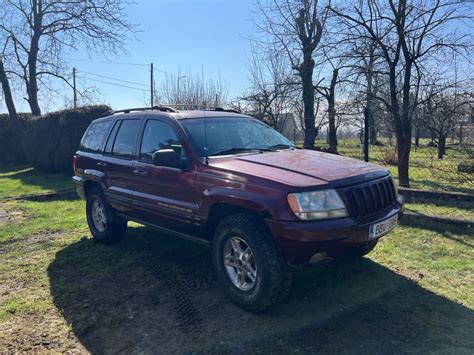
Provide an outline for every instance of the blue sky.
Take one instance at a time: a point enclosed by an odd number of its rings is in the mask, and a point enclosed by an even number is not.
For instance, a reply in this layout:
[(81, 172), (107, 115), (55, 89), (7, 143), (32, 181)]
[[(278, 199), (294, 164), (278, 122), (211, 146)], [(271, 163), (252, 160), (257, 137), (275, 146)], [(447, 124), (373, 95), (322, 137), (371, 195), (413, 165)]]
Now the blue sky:
[[(136, 24), (139, 31), (135, 40), (132, 36), (125, 49), (129, 52), (116, 58), (108, 58), (103, 55), (91, 54), (90, 58), (86, 50), (65, 54), (67, 64), (77, 67), (79, 85), (96, 86), (100, 91), (99, 97), (104, 103), (109, 104), (115, 109), (130, 107), (143, 106), (145, 99), (149, 97), (148, 89), (144, 86), (142, 91), (110, 85), (92, 80), (113, 81), (106, 78), (96, 76), (86, 73), (92, 73), (149, 85), (149, 66), (112, 64), (114, 62), (144, 64), (154, 63), (155, 68), (176, 75), (180, 67), (182, 72), (189, 70), (194, 73), (200, 74), (203, 66), (205, 80), (220, 78), (229, 85), (229, 99), (240, 94), (248, 87), (247, 61), (250, 51), (250, 45), (246, 37), (253, 30), (250, 11), (252, 0), (138, 0), (136, 4), (127, 8), (129, 22)], [(50, 111), (64, 106), (68, 96), (72, 98), (72, 90), (64, 86), (64, 97), (58, 97), (43, 106), (44, 111)], [(164, 79), (164, 74), (158, 71), (154, 73), (157, 84)], [(18, 102), (18, 111), (29, 111), (25, 102)], [(2, 106), (1, 111), (6, 111)]]

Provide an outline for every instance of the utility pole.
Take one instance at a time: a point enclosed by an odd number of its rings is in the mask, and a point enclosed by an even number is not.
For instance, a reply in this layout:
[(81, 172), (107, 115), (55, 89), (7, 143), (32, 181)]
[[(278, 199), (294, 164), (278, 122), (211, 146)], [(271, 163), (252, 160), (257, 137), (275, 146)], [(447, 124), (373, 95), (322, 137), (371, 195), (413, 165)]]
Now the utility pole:
[(151, 63), (150, 74), (150, 88), (151, 104), (151, 108), (153, 108), (154, 104), (154, 67), (153, 63)]
[(77, 108), (77, 96), (76, 79), (76, 69), (77, 68), (73, 67), (73, 98), (74, 110), (78, 109)]

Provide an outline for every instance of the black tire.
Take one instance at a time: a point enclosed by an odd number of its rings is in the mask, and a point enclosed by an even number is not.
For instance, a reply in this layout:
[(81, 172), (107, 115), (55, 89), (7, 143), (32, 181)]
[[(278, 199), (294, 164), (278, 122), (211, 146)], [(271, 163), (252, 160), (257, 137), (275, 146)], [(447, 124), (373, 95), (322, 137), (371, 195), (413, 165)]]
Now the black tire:
[(377, 240), (365, 244), (349, 248), (342, 249), (334, 251), (328, 252), (327, 255), (332, 258), (336, 260), (356, 260), (361, 258), (369, 253), (374, 249), (377, 244)]
[[(227, 295), (235, 304), (248, 311), (261, 311), (284, 299), (290, 291), (292, 282), (292, 273), (285, 261), (281, 258), (275, 243), (262, 221), (256, 216), (250, 214), (242, 213), (227, 217), (221, 221), (216, 229), (212, 242), (212, 258), (217, 277)], [(253, 287), (248, 290), (241, 290), (233, 283), (224, 264), (224, 249), (228, 241), (235, 237), (242, 239), (252, 251), (257, 271)]]
[[(93, 188), (88, 193), (86, 197), (86, 210), (87, 222), (92, 235), (93, 235), (95, 241), (102, 244), (110, 244), (118, 242), (124, 237), (127, 229), (127, 221), (116, 215), (112, 208), (108, 203), (104, 196), (103, 191), (99, 188)], [(92, 213), (92, 207), (96, 200), (101, 203), (104, 209), (105, 219), (106, 222), (103, 230), (99, 230), (93, 220)]]

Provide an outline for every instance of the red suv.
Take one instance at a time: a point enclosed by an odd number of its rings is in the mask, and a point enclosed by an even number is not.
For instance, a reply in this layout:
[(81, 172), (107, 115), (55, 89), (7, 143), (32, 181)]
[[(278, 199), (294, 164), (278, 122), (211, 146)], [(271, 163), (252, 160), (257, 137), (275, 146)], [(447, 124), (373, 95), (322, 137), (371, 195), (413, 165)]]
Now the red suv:
[(156, 107), (152, 109), (132, 109), (117, 112), (111, 116), (100, 118), (91, 123), (74, 158), (74, 181), (78, 194), (86, 200), (87, 223), (96, 242), (108, 244), (119, 241), (125, 235), (128, 220), (155, 227), (169, 234), (211, 245), (213, 263), (217, 276), (231, 300), (247, 310), (261, 310), (282, 299), (289, 291), (291, 284), (291, 266), (306, 263), (317, 253), (324, 253), (332, 258), (361, 257), (373, 249), (380, 238), (396, 226), (403, 207), (403, 200), (398, 194), (390, 173), (382, 167), (345, 157), (314, 151), (299, 149), (282, 135), (260, 121), (240, 113), (218, 109), (211, 111), (178, 111), (168, 107)]

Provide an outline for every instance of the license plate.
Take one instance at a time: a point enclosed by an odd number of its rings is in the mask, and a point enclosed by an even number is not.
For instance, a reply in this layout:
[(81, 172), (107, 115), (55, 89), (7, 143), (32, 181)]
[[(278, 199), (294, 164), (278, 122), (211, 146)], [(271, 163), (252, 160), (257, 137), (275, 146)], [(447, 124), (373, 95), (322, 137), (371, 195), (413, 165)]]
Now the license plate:
[(394, 215), (394, 216), (388, 219), (378, 223), (369, 226), (369, 240), (372, 240), (384, 235), (392, 230), (396, 227), (398, 219), (398, 215)]

